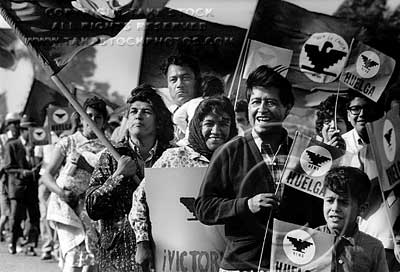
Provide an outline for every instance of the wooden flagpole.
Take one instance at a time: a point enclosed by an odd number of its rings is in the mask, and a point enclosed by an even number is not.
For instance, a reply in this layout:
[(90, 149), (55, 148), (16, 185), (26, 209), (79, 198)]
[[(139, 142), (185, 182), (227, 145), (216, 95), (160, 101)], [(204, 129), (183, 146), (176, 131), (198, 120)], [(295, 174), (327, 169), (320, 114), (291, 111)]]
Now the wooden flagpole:
[(69, 91), (67, 87), (57, 75), (52, 75), (51, 78), (53, 82), (54, 82), (61, 92), (67, 99), (69, 102), (85, 121), (89, 123), (90, 127), (91, 127), (98, 138), (106, 147), (117, 161), (118, 161), (121, 156), (120, 155), (113, 146), (100, 129), (98, 129), (94, 122), (91, 119), (86, 113), (82, 107), (73, 96)]

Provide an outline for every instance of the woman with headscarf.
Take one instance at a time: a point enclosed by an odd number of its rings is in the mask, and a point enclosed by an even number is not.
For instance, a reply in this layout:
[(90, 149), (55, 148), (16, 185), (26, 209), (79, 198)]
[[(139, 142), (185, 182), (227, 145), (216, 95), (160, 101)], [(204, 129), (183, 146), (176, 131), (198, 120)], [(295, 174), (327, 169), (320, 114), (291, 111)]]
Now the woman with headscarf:
[(169, 143), (173, 138), (173, 126), (170, 113), (155, 89), (148, 85), (141, 85), (133, 90), (127, 102), (128, 108), (126, 125), (127, 131), (126, 137), (116, 145), (116, 150), (122, 156), (117, 162), (108, 150), (103, 153), (92, 175), (86, 197), (86, 209), (91, 219), (100, 221), (100, 252), (99, 267), (101, 272), (109, 272), (114, 271), (123, 272), (142, 271), (135, 261), (136, 244), (135, 235), (128, 221), (128, 215), (132, 205), (132, 195), (138, 184), (143, 178), (143, 166), (150, 167), (159, 158), (166, 148), (170, 147)]
[[(97, 137), (90, 125), (86, 120), (82, 120), (82, 131), (78, 131), (73, 134), (58, 141), (54, 148), (51, 161), (42, 176), (42, 180), (52, 193), (49, 198), (48, 202), (47, 219), (51, 227), (56, 230), (59, 240), (61, 254), (60, 263), (63, 272), (92, 271), (97, 271), (96, 263), (98, 260), (98, 249), (97, 245), (98, 239), (98, 233), (95, 223), (88, 217), (84, 207), (84, 201), (85, 193), (88, 187), (91, 174), (97, 161), (105, 147)], [(105, 102), (97, 97), (87, 98), (84, 104), (83, 108), (99, 129), (103, 129), (107, 121), (108, 116)]]
[[(220, 96), (206, 99), (201, 102), (197, 108), (189, 126), (189, 145), (167, 149), (155, 163), (152, 168), (168, 168), (191, 167), (204, 167), (208, 166), (210, 160), (216, 149), (237, 135), (237, 130), (234, 109), (228, 98)], [(152, 266), (153, 258), (150, 242), (151, 237), (148, 214), (148, 207), (146, 202), (144, 189), (145, 181), (142, 181), (134, 193), (132, 207), (129, 217), (131, 225), (135, 232), (138, 245), (138, 249), (136, 255), (136, 260), (139, 264)]]

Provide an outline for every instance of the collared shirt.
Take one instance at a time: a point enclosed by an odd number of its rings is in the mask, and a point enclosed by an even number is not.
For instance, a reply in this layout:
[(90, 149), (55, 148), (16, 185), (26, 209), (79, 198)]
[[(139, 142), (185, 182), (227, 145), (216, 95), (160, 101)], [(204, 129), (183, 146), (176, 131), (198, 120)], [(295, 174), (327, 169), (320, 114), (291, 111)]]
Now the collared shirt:
[(29, 152), (29, 145), (28, 141), (26, 141), (21, 135), (19, 138), (22, 144), (25, 148), (26, 154), (26, 159), (28, 163), (32, 166), (33, 164), (33, 159), (30, 153)]
[(277, 151), (274, 153), (269, 143), (263, 143), (263, 142), (256, 132), (255, 132), (253, 128), (251, 133), (256, 145), (258, 148), (264, 160), (274, 179), (276, 187), (278, 186), (283, 170), (287, 158), (287, 154), (283, 154), (284, 152), (283, 147), (284, 145), (288, 146), (287, 137), (286, 138), (286, 143), (282, 142), (279, 146)]
[(153, 163), (153, 161), (152, 161), (155, 155), (157, 149), (158, 141), (157, 139), (155, 143), (153, 146), (149, 151), (149, 156), (144, 160), (140, 153), (140, 149), (129, 137), (129, 142), (128, 140), (129, 145), (135, 152), (139, 157), (140, 160), (144, 161), (145, 165), (145, 167), (151, 167)]
[[(335, 239), (335, 244), (333, 250), (332, 266), (331, 271), (334, 272), (362, 272), (366, 271), (371, 272), (388, 272), (388, 267), (386, 261), (385, 252), (382, 243), (375, 238), (361, 231), (356, 227), (351, 235), (347, 236), (337, 236)], [(317, 230), (332, 234), (326, 224), (325, 226), (318, 227)]]

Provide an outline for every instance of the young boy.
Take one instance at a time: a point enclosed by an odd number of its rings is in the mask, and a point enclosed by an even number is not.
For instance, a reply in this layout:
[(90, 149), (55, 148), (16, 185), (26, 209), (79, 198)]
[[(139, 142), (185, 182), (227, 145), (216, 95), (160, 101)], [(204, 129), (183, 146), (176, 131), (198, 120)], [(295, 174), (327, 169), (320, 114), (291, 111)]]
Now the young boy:
[(387, 272), (388, 268), (382, 243), (375, 238), (363, 232), (359, 231), (357, 221), (358, 216), (362, 216), (368, 205), (366, 201), (370, 187), (370, 181), (367, 175), (359, 169), (352, 167), (343, 166), (331, 169), (325, 178), (326, 195), (325, 193), (323, 212), (327, 224), (318, 228), (318, 230), (336, 235), (333, 251), (332, 271), (355, 272), (362, 272), (366, 271), (373, 272)]

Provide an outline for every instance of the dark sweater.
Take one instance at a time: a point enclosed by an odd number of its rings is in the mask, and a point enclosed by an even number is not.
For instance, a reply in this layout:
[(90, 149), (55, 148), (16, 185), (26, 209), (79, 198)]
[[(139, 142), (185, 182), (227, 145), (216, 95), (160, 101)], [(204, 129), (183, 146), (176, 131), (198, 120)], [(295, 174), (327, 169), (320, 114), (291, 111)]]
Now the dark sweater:
[[(257, 268), (266, 226), (270, 210), (264, 209), (254, 215), (249, 209), (247, 203), (248, 199), (260, 193), (275, 193), (275, 183), (250, 132), (241, 137), (237, 137), (217, 151), (211, 161), (201, 187), (199, 195), (195, 203), (196, 216), (202, 223), (210, 225), (215, 224), (224, 224), (227, 244), (220, 266), (225, 269), (235, 269), (248, 270)], [(311, 209), (305, 209), (300, 203), (307, 205), (310, 201), (309, 197), (289, 187), (285, 187), (279, 210), (273, 213), (269, 227), (272, 231), (272, 218), (276, 217), (282, 220), (303, 225), (309, 221)], [(262, 268), (269, 269), (270, 251), (272, 232), (268, 231), (262, 262)], [(283, 144), (278, 156), (284, 156), (288, 154), (292, 141), (288, 139), (286, 131), (284, 131)]]

